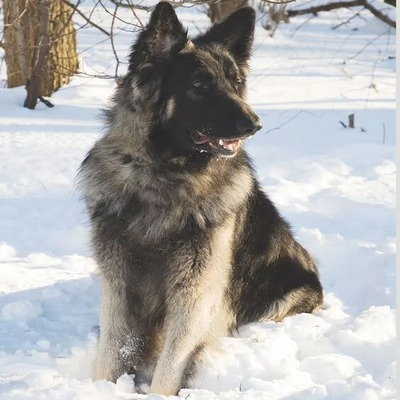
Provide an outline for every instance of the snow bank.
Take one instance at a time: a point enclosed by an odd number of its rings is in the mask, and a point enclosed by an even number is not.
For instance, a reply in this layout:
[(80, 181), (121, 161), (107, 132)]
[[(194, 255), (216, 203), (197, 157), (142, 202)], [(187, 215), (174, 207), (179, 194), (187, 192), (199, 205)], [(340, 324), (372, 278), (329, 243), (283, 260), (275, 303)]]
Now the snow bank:
[[(314, 315), (296, 315), (280, 323), (266, 322), (244, 326), (234, 337), (223, 339), (219, 353), (209, 356), (190, 389), (182, 389), (178, 398), (196, 400), (276, 400), (320, 400), (391, 400), (395, 398), (395, 226), (394, 222), (395, 194), (395, 89), (394, 36), (386, 26), (365, 11), (355, 18), (352, 10), (342, 10), (335, 13), (326, 13), (305, 23), (308, 17), (299, 17), (281, 25), (272, 39), (261, 27), (257, 28), (254, 56), (249, 84), (249, 100), (263, 119), (264, 129), (247, 143), (263, 187), (292, 224), (296, 235), (318, 260), (325, 292), (325, 307)], [(94, 262), (89, 256), (87, 241), (87, 223), (82, 204), (74, 190), (75, 175), (80, 162), (101, 131), (98, 108), (104, 106), (113, 89), (113, 81), (76, 77), (71, 84), (52, 96), (56, 107), (48, 109), (40, 103), (34, 112), (21, 108), (24, 97), (24, 88), (0, 90), (0, 398), (4, 400), (72, 400), (135, 399), (162, 400), (164, 396), (135, 394), (131, 376), (124, 375), (115, 383), (91, 380), (98, 330), (99, 290)], [(114, 60), (108, 44), (102, 43), (83, 53), (82, 65), (87, 72), (114, 71)], [(193, 35), (208, 24), (206, 16), (193, 8), (179, 10)], [(78, 31), (81, 49), (89, 47), (99, 34), (91, 28)], [(126, 52), (134, 34), (123, 32), (115, 39), (123, 56)], [(343, 126), (354, 112), (356, 127), (350, 130)], [(107, 25), (109, 18), (103, 16), (102, 24)], [(347, 23), (333, 30), (341, 22)]]

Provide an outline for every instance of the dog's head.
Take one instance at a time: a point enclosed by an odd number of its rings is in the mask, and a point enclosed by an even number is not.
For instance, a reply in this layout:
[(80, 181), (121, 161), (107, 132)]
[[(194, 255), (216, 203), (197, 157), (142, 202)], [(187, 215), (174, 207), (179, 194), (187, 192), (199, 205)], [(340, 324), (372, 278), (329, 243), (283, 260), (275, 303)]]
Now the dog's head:
[(246, 7), (238, 10), (221, 23), (212, 27), (204, 34), (192, 40), (188, 38), (187, 33), (177, 18), (174, 10), (169, 3), (161, 2), (156, 6), (146, 27), (141, 33), (130, 54), (129, 72), (125, 80), (129, 80), (129, 90), (132, 90), (132, 107), (145, 109), (151, 107), (154, 111), (154, 123), (150, 133), (151, 141), (155, 151), (173, 156), (199, 152), (205, 152), (219, 156), (232, 157), (237, 153), (242, 140), (252, 135), (261, 128), (260, 120), (245, 101), (246, 83), (248, 65), (254, 33), (255, 14), (253, 9)]

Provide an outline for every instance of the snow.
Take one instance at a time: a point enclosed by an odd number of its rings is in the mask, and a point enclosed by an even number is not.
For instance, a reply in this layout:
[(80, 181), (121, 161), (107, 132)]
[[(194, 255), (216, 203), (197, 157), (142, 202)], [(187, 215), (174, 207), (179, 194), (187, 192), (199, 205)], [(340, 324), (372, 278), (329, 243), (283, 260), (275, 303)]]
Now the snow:
[[(223, 339), (219, 352), (209, 356), (190, 388), (181, 390), (178, 398), (195, 400), (290, 400), (395, 400), (395, 255), (395, 36), (393, 30), (367, 12), (357, 8), (294, 18), (287, 24), (281, 24), (272, 39), (258, 24), (249, 87), (249, 101), (263, 120), (264, 129), (245, 145), (253, 158), (261, 184), (291, 224), (298, 239), (317, 259), (325, 292), (324, 308), (313, 315), (295, 315), (280, 323), (268, 322), (250, 324), (241, 328), (233, 337)], [(96, 351), (100, 294), (95, 265), (88, 246), (88, 224), (82, 203), (75, 189), (75, 175), (81, 160), (102, 131), (99, 109), (105, 106), (114, 89), (115, 81), (80, 75), (51, 98), (56, 107), (49, 109), (40, 103), (34, 112), (23, 108), (24, 88), (0, 89), (0, 396), (4, 400), (85, 400), (132, 399), (163, 400), (164, 396), (135, 394), (131, 376), (124, 375), (115, 383), (91, 380), (92, 367)], [(111, 49), (103, 34), (90, 27), (78, 31), (82, 70), (89, 74), (114, 73), (115, 63)], [(191, 7), (177, 10), (192, 35), (208, 26), (208, 19), (201, 10)], [(135, 34), (121, 30), (116, 38), (116, 48), (123, 62)], [(93, 15), (103, 27), (110, 28), (110, 16), (98, 12)], [(345, 128), (340, 121), (348, 125), (348, 114), (355, 114), (355, 129)], [(92, 3), (85, 2), (85, 9), (88, 14)], [(6, 78), (3, 64), (0, 79)], [(359, 10), (360, 16), (349, 20)], [(121, 64), (120, 73), (127, 65)]]

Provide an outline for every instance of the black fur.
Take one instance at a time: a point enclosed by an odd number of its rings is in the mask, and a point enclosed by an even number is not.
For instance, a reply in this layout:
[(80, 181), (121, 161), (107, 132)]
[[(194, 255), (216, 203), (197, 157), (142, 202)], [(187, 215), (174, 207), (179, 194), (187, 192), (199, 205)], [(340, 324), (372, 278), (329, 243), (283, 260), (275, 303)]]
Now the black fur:
[(152, 392), (175, 395), (195, 367), (202, 353), (220, 337), (242, 324), (266, 318), (279, 321), (286, 316), (303, 312), (311, 312), (322, 304), (322, 290), (315, 264), (305, 249), (295, 241), (288, 225), (259, 187), (248, 156), (241, 146), (241, 141), (260, 129), (261, 123), (245, 100), (246, 78), (254, 30), (254, 10), (245, 7), (191, 42), (170, 5), (162, 2), (157, 5), (148, 24), (131, 50), (129, 71), (117, 89), (113, 105), (107, 113), (108, 133), (94, 145), (80, 170), (81, 186), (91, 219), (93, 251), (98, 264), (103, 288), (102, 324), (96, 377), (116, 380), (123, 372), (135, 372), (138, 382), (149, 376)]

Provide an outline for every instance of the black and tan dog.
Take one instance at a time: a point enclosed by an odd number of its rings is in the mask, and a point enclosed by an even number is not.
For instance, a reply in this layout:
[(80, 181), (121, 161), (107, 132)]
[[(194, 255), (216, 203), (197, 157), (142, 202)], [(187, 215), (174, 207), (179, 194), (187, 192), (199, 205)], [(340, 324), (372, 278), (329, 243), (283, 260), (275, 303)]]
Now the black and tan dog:
[(147, 378), (151, 381), (150, 392), (168, 395), (177, 393), (194, 370), (203, 352), (236, 327), (249, 322), (265, 319), (279, 321), (291, 314), (314, 311), (322, 302), (322, 290), (316, 266), (307, 252), (293, 237), (288, 225), (259, 187), (248, 156), (241, 146), (242, 141), (261, 128), (260, 121), (245, 100), (246, 75), (253, 38), (255, 16), (252, 8), (242, 8), (198, 38), (189, 40), (171, 5), (162, 1), (156, 6), (149, 23), (132, 47), (128, 72), (118, 87), (111, 107), (107, 112), (108, 132), (91, 149), (80, 170), (80, 183), (90, 216), (93, 251), (99, 268), (102, 287), (101, 328), (95, 378), (115, 381), (123, 372), (135, 373), (137, 381)]

